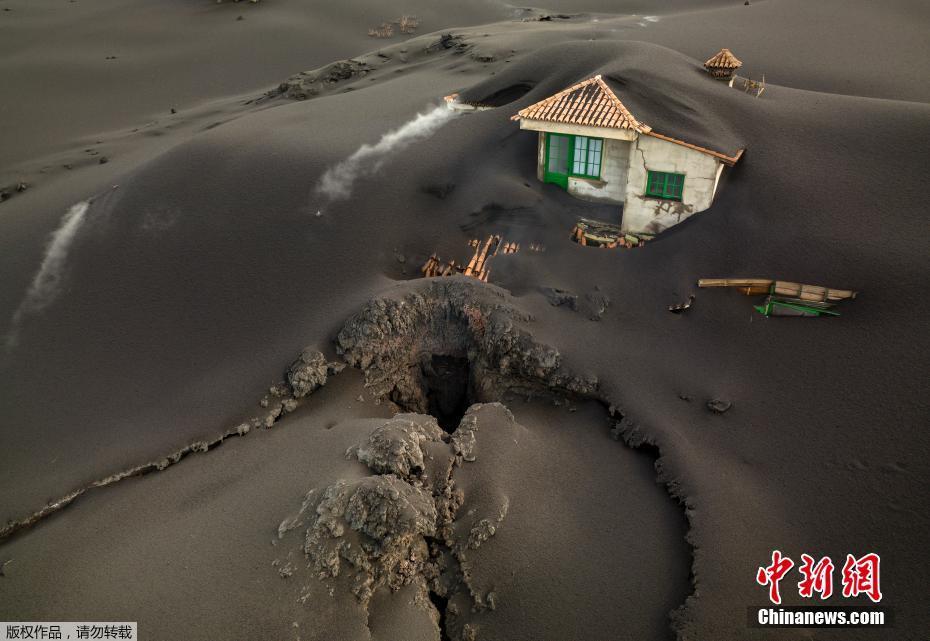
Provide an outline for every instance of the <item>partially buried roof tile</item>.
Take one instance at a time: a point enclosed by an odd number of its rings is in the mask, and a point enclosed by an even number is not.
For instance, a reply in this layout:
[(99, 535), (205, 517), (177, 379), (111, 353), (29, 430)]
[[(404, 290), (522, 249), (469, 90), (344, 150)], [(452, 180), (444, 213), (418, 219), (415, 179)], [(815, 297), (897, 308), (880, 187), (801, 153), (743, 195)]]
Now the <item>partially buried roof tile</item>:
[(734, 56), (730, 50), (726, 48), (724, 48), (704, 63), (705, 68), (728, 69), (735, 69), (742, 66), (742, 62)]
[(643, 133), (648, 132), (651, 128), (636, 119), (598, 75), (578, 83), (554, 95), (521, 110), (513, 119), (519, 118), (582, 125), (634, 130)]

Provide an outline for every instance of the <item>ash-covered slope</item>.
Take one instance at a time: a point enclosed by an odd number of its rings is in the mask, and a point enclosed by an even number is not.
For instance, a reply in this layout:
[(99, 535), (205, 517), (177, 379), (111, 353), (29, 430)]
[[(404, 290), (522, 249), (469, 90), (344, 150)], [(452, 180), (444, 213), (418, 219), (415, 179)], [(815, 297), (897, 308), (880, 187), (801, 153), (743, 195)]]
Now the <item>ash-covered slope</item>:
[[(811, 92), (779, 85), (775, 77), (758, 100), (702, 76), (697, 63), (669, 49), (627, 40), (630, 30), (612, 33), (601, 24), (490, 25), (461, 33), (470, 49), (459, 54), (445, 48), (412, 67), (393, 57), (381, 71), (351, 80), (327, 95), (303, 102), (271, 102), (230, 124), (211, 129), (126, 173), (118, 191), (92, 205), (68, 255), (67, 288), (44, 314), (31, 317), (3, 365), (4, 448), (0, 455), (4, 514), (16, 518), (76, 485), (214, 432), (237, 418), (253, 391), (277, 380), (296, 348), (316, 336), (324, 346), (346, 318), (395, 279), (410, 278), (429, 253), (467, 256), (466, 240), (499, 231), (522, 243), (541, 242), (547, 252), (496, 256), (491, 281), (514, 293), (519, 307), (534, 316), (534, 338), (558, 347), (571, 370), (595, 372), (604, 393), (621, 402), (630, 438), (655, 443), (663, 454), (662, 476), (684, 500), (691, 527), (695, 592), (674, 623), (680, 638), (797, 638), (793, 633), (747, 630), (744, 607), (764, 601), (754, 573), (776, 547), (789, 555), (882, 553), (886, 601), (896, 612), (896, 632), (906, 637), (928, 627), (918, 578), (912, 570), (925, 562), (927, 515), (917, 507), (927, 495), (926, 399), (927, 339), (920, 322), (930, 305), (917, 294), (928, 278), (924, 195), (914, 176), (925, 155), (919, 141), (930, 139), (930, 107), (920, 103)], [(610, 252), (575, 246), (566, 236), (578, 216), (606, 217), (617, 212), (585, 204), (535, 180), (535, 139), (508, 119), (517, 109), (597, 72), (622, 79), (632, 109), (713, 146), (718, 139), (748, 148), (742, 160), (726, 177), (715, 205), (638, 251)], [(348, 199), (331, 202), (315, 190), (324, 172), (451, 91), (464, 91), (481, 82), (488, 95), (519, 84), (531, 90), (498, 109), (453, 118), (428, 137), (384, 157), (377, 171), (358, 178)], [(701, 291), (687, 315), (670, 315), (665, 308), (692, 293), (697, 277), (760, 276), (853, 288), (863, 293), (837, 320), (767, 320), (753, 316), (747, 300), (727, 292)], [(610, 301), (598, 318), (551, 306), (541, 290), (547, 287)], [(14, 309), (33, 272), (24, 267), (5, 296)], [(869, 630), (826, 631), (823, 639), (875, 639)], [(724, 416), (708, 412), (704, 403), (713, 397), (733, 402)]]
[(68, 511), (3, 545), (4, 556), (12, 559), (0, 584), (0, 612), (39, 619), (99, 610), (138, 621), (147, 634), (160, 637), (183, 632), (185, 639), (453, 639), (563, 638), (585, 628), (604, 635), (623, 629), (636, 639), (668, 639), (667, 611), (681, 602), (688, 590), (688, 557), (680, 511), (655, 484), (649, 458), (609, 439), (605, 411), (598, 404), (516, 400), (513, 414), (497, 403), (472, 407), (452, 435), (440, 429), (433, 417), (407, 414), (391, 417), (386, 404), (375, 404), (359, 373), (347, 368), (269, 430), (258, 430), (170, 468), (88, 495)]

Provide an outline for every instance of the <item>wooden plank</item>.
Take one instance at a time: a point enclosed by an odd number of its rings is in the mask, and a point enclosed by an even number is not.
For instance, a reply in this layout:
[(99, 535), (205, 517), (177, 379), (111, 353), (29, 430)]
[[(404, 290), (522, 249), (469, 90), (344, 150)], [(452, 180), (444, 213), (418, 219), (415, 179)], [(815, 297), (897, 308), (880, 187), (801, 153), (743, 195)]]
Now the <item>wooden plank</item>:
[(436, 273), (436, 269), (438, 265), (438, 257), (434, 254), (430, 256), (422, 267), (421, 270), (426, 277), (433, 277)]
[(761, 286), (758, 285), (754, 286), (737, 287), (737, 291), (748, 296), (768, 294), (770, 290), (770, 286)]
[(475, 266), (475, 271), (479, 272), (483, 271), (487, 257), (491, 244), (494, 239), (494, 235), (489, 236), (479, 256)]
[(742, 279), (699, 279), (698, 286), (703, 288), (710, 287), (738, 287), (739, 291), (748, 295), (755, 295), (770, 293), (797, 298), (810, 301), (836, 301), (855, 298), (858, 292), (831, 288), (822, 286), (797, 283), (792, 282), (750, 278)]
[(811, 285), (782, 281), (775, 281), (773, 293), (780, 295), (787, 296), (813, 301), (824, 301), (831, 300), (835, 301), (855, 298), (857, 294), (856, 291), (835, 289), (816, 285)]
[(479, 249), (476, 248), (475, 252), (463, 273), (466, 275), (472, 275), (474, 272), (479, 253)]
[(769, 279), (745, 278), (725, 279), (698, 279), (698, 286), (703, 288), (708, 287), (747, 287), (758, 286), (769, 287), (776, 281)]

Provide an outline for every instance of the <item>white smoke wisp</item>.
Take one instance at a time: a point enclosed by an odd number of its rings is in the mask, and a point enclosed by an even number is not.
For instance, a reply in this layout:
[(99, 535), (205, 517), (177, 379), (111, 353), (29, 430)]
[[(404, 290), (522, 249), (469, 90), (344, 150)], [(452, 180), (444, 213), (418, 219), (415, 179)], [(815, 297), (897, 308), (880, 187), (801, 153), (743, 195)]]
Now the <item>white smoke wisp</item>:
[(59, 226), (51, 235), (40, 267), (33, 279), (23, 300), (13, 315), (10, 330), (6, 338), (7, 348), (14, 347), (18, 342), (19, 333), (22, 323), (26, 316), (40, 312), (53, 302), (60, 292), (64, 275), (66, 261), (72, 242), (83, 222), (89, 206), (89, 201), (82, 201), (72, 206), (64, 215)]
[(364, 144), (346, 159), (326, 170), (317, 187), (317, 191), (325, 196), (331, 201), (347, 198), (351, 193), (353, 184), (359, 177), (377, 172), (389, 154), (403, 149), (418, 141), (428, 138), (447, 122), (459, 113), (445, 103), (424, 113), (418, 113), (416, 117), (396, 129), (389, 131), (374, 145)]

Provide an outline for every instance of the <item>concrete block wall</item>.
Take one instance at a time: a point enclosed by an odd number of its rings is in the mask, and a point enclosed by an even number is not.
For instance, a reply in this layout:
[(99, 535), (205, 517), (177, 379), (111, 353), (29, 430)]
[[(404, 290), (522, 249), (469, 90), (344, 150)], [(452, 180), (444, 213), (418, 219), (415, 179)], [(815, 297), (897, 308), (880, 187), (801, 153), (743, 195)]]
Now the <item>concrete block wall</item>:
[[(623, 231), (658, 233), (709, 207), (713, 199), (720, 162), (712, 156), (663, 140), (649, 136), (640, 135), (632, 144), (623, 215), (621, 226)], [(645, 193), (648, 171), (658, 171), (685, 174), (684, 185), (681, 202), (647, 197)]]
[(595, 180), (578, 177), (568, 177), (568, 191), (573, 195), (581, 199), (598, 202), (615, 203), (619, 204), (623, 203), (626, 196), (628, 167), (631, 147), (631, 142), (622, 140), (604, 139), (602, 153), (601, 180)]
[[(573, 196), (590, 201), (622, 204), (626, 195), (628, 170), (631, 145), (631, 141), (603, 138), (601, 180), (596, 180), (572, 176), (568, 177), (568, 190)], [(545, 132), (539, 132), (537, 155), (537, 178), (541, 181), (545, 180), (546, 153)]]

